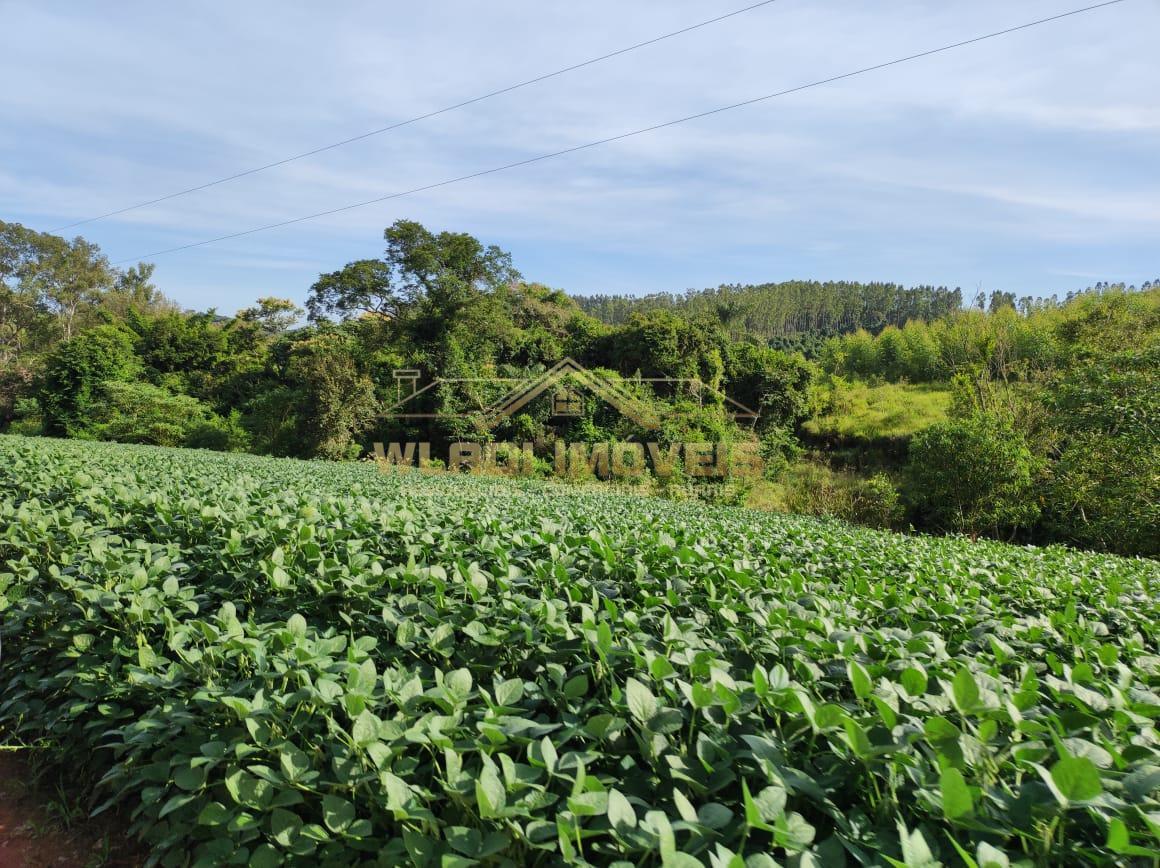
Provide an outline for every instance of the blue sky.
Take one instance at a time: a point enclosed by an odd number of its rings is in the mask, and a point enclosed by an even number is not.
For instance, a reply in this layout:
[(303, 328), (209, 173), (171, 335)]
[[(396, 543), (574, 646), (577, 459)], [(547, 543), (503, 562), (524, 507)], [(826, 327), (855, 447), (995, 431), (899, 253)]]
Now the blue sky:
[[(232, 312), (267, 294), (302, 300), (318, 274), (382, 252), (382, 229), (402, 216), (435, 228), (467, 231), (511, 251), (525, 277), (575, 292), (639, 293), (796, 278), (886, 280), (1050, 295), (1109, 279), (1137, 283), (1160, 276), (1160, 2), (1127, 0), (1121, 4), (941, 55), (547, 162), (286, 228), (156, 258), (158, 286), (184, 306)], [(189, 4), (0, 2), (0, 217), (43, 230), (189, 186), (447, 105), (746, 5), (745, 0), (556, 3), (476, 2), (299, 4), (258, 0)], [(77, 228), (116, 260), (384, 195), (731, 103), (1084, 5), (1082, 0), (950, 3), (779, 0), (769, 6), (538, 85), (243, 180)]]

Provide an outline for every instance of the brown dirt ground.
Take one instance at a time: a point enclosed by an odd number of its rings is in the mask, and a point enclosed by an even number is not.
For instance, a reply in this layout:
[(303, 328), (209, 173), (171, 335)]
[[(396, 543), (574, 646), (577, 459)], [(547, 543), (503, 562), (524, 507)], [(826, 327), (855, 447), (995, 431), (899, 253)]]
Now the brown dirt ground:
[(99, 866), (138, 866), (143, 862), (136, 847), (118, 834), (109, 821), (101, 817), (89, 819), (83, 815), (63, 816), (69, 809), (47, 788), (32, 781), (26, 758), (18, 751), (0, 751), (0, 868), (74, 868), (95, 868)]

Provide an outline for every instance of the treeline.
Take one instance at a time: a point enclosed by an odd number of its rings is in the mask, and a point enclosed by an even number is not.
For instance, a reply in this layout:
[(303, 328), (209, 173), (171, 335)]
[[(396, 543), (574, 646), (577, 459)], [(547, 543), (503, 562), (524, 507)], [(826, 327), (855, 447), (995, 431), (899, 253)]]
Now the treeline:
[[(302, 310), (286, 299), (266, 298), (232, 316), (180, 310), (153, 286), (151, 266), (114, 269), (95, 246), (0, 222), (0, 431), (336, 459), (364, 456), (375, 441), (429, 441), (436, 455), (452, 440), (535, 441), (758, 441), (766, 463), (768, 488), (785, 488), (784, 509), (848, 516), (867, 523), (1078, 545), (1127, 553), (1160, 555), (1160, 287), (1100, 286), (1064, 301), (1021, 302), (999, 292), (963, 310), (958, 290), (878, 284), (805, 283), (736, 287), (623, 305), (615, 300), (582, 300), (521, 278), (507, 253), (463, 233), (435, 232), (408, 220), (386, 229), (384, 254), (318, 277)], [(805, 421), (819, 411), (827, 382), (891, 382), (952, 383), (951, 418), (913, 434), (907, 465), (850, 481), (826, 471), (827, 455), (805, 457), (800, 437)], [(659, 430), (581, 389), (556, 390), (497, 420), (480, 416), (507, 392), (570, 356), (603, 378), (646, 416), (661, 420)], [(738, 404), (758, 412), (758, 421), (737, 419)]]
[[(658, 310), (633, 316), (620, 326), (609, 326), (584, 313), (566, 293), (522, 280), (506, 253), (463, 233), (434, 233), (414, 222), (400, 221), (385, 231), (386, 251), (381, 259), (357, 261), (322, 277), (311, 287), (305, 311), (284, 299), (268, 298), (232, 317), (178, 310), (151, 285), (147, 266), (124, 273), (111, 267), (95, 247), (0, 223), (3, 328), (10, 337), (0, 384), (0, 424), (16, 432), (249, 451), (276, 455), (344, 459), (363, 455), (375, 440), (425, 440), (438, 445), (460, 439), (550, 442), (558, 437), (595, 441), (644, 436), (641, 427), (592, 394), (582, 394), (566, 419), (554, 414), (551, 394), (491, 427), (477, 415), (519, 381), (536, 375), (568, 356), (620, 383), (640, 403), (665, 412), (662, 441), (751, 439), (772, 427), (792, 429), (806, 417), (813, 370), (801, 357), (731, 338), (714, 322)], [(435, 418), (400, 421), (395, 406), (407, 393), (395, 370), (420, 370), (420, 387), (441, 380), (406, 406), (407, 413)], [(724, 394), (762, 413), (760, 424), (737, 425)], [(652, 385), (640, 378), (675, 378), (686, 385)]]
[(905, 287), (894, 283), (834, 281), (788, 281), (757, 285), (723, 285), (715, 289), (691, 290), (682, 295), (662, 293), (638, 297), (622, 295), (597, 295), (576, 297), (581, 309), (606, 323), (617, 324), (625, 322), (634, 314), (659, 310), (675, 311), (685, 316), (710, 318), (720, 323), (732, 338), (750, 337), (765, 341), (803, 335), (833, 335), (864, 329), (875, 332), (888, 325), (900, 326), (913, 319), (933, 320), (960, 309), (963, 303), (962, 290), (931, 286)]
[(956, 374), (987, 372), (994, 377), (1030, 379), (1045, 371), (1069, 366), (1083, 353), (1099, 352), (1110, 346), (1134, 345), (1148, 337), (1155, 325), (1152, 319), (1159, 281), (1146, 281), (1140, 290), (1121, 284), (1100, 284), (1084, 292), (1070, 294), (1065, 303), (1047, 299), (1018, 311), (1009, 302), (991, 306), (989, 313), (977, 308), (958, 311), (935, 321), (910, 320), (901, 327), (890, 324), (876, 334), (864, 329), (823, 341), (815, 357), (826, 372), (848, 377), (889, 381), (929, 382), (948, 381)]
[(889, 327), (874, 337), (863, 331), (826, 342), (820, 361), (831, 376), (875, 382), (950, 380), (952, 391), (950, 418), (916, 433), (909, 445), (909, 460), (901, 480), (913, 521), (925, 528), (1039, 542), (1064, 541), (1081, 547), (1160, 556), (1160, 283), (1149, 282), (1143, 289), (1104, 284), (1057, 306), (1043, 306), (1024, 315), (1007, 306), (992, 313), (966, 310), (932, 323), (912, 322), (900, 329)]

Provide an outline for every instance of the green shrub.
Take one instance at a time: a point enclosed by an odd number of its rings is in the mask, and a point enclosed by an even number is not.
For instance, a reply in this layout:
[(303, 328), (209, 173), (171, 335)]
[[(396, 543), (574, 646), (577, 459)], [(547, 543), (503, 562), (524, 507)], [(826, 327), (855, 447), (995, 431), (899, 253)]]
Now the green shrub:
[(1045, 494), (1045, 526), (1053, 536), (1082, 546), (1129, 554), (1160, 555), (1160, 341), (1153, 340), (1151, 344), (1078, 364), (1048, 390), (1046, 400), (1059, 440)]
[(826, 465), (815, 461), (801, 461), (791, 466), (781, 479), (784, 486), (784, 506), (790, 513), (852, 520), (854, 512), (854, 493), (858, 479), (852, 473), (835, 471)]
[(854, 484), (851, 508), (849, 519), (856, 523), (872, 527), (887, 529), (899, 526), (904, 511), (899, 492), (890, 477), (883, 473), (877, 473), (867, 479), (860, 480)]
[(187, 432), (184, 445), (189, 448), (197, 448), (223, 452), (246, 452), (250, 445), (250, 434), (242, 425), (241, 414), (233, 409), (227, 417), (214, 416), (207, 421), (193, 427)]
[(802, 445), (790, 429), (779, 426), (772, 426), (764, 432), (760, 440), (759, 453), (763, 463), (763, 474), (766, 479), (776, 480), (784, 473), (791, 463), (799, 459), (803, 453)]
[(1051, 536), (1085, 548), (1155, 557), (1160, 556), (1160, 442), (1145, 443), (1091, 432), (1072, 435), (1051, 465), (1051, 477), (1045, 488), (1045, 525)]
[(93, 439), (166, 446), (177, 446), (185, 443), (190, 432), (208, 424), (213, 415), (209, 408), (194, 398), (184, 395), (177, 395), (147, 383), (108, 381), (102, 383), (83, 423), (78, 425), (75, 434)]
[(956, 419), (930, 427), (916, 434), (910, 444), (907, 472), (909, 497), (922, 523), (946, 531), (1010, 538), (1034, 525), (1040, 511), (1034, 490), (1034, 482), (1041, 465), (1031, 453), (1020, 434), (1007, 424), (991, 416), (978, 415), (965, 419)]
[(20, 398), (15, 401), (12, 414), (13, 418), (8, 427), (7, 432), (15, 435), (30, 436), (41, 435), (44, 431), (44, 420), (39, 403), (35, 398)]
[(141, 372), (141, 363), (134, 351), (134, 335), (118, 326), (107, 325), (94, 328), (58, 345), (47, 358), (44, 373), (36, 395), (44, 414), (45, 432), (54, 436), (90, 436), (91, 414), (104, 383), (112, 381), (130, 381)]

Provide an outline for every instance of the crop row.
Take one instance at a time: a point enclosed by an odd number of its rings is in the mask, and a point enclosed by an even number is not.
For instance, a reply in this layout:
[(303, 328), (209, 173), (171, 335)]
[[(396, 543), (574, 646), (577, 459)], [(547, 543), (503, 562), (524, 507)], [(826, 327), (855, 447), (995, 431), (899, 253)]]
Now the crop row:
[(830, 523), (525, 483), (376, 473), (374, 468), (85, 443), (0, 437), (0, 732), (85, 771), (97, 811), (116, 806), (162, 864), (469, 864), (876, 865), (1152, 864), (1160, 850), (1160, 611), (1157, 563), (1072, 552), (887, 534)]

